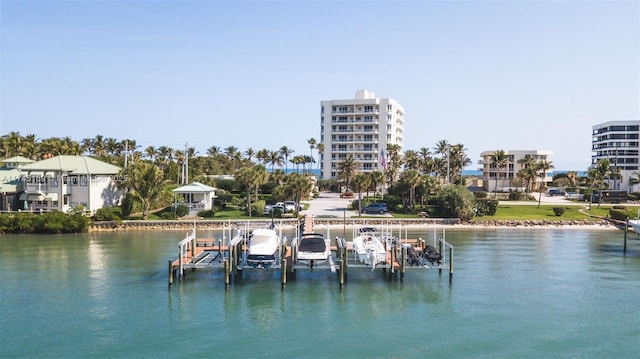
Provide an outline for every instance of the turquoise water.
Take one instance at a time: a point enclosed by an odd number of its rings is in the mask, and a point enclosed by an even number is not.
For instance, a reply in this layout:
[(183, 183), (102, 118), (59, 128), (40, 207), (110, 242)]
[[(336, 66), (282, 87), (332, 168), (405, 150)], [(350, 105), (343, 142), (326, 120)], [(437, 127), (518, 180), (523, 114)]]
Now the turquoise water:
[[(618, 231), (563, 229), (509, 229), (465, 230), (447, 230), (446, 239), (455, 246), (455, 274), (451, 284), (445, 270), (441, 276), (436, 269), (408, 271), (404, 281), (387, 281), (380, 273), (351, 269), (344, 289), (340, 289), (335, 275), (326, 270), (301, 271), (282, 291), (277, 270), (251, 270), (226, 291), (221, 273), (199, 270), (167, 289), (167, 260), (176, 257), (177, 243), (185, 234), (176, 232), (121, 233), (50, 236), (0, 236), (0, 358), (44, 357), (183, 358), (191, 357), (276, 358), (417, 358), (434, 357), (457, 358), (493, 358), (588, 357), (631, 358), (640, 354), (640, 240), (630, 238), (627, 255), (622, 254), (623, 235)], [(432, 229), (412, 236), (432, 238)]]

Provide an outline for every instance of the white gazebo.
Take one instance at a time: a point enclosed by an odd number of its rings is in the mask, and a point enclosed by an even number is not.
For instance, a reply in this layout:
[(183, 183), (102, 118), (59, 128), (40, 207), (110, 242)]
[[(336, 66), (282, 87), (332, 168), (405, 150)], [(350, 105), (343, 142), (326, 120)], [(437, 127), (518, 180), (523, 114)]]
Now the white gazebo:
[(208, 186), (198, 182), (193, 182), (173, 190), (174, 194), (174, 207), (181, 205), (185, 205), (189, 208), (190, 213), (205, 210), (209, 210), (213, 208), (215, 198), (218, 198), (215, 194), (216, 188)]

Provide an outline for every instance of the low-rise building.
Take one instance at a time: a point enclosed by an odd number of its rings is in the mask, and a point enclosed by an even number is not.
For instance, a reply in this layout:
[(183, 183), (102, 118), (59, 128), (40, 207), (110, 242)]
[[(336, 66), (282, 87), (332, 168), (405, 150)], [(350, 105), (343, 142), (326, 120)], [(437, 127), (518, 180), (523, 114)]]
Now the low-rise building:
[[(492, 158), (498, 150), (491, 151), (485, 151), (481, 153), (482, 159), (477, 163), (483, 166), (479, 169), (482, 173), (483, 183), (483, 188), (489, 192), (498, 191), (508, 191), (509, 189), (520, 190), (524, 189), (525, 185), (515, 180), (518, 172), (524, 168), (521, 159), (530, 158), (535, 162), (550, 161), (554, 151), (542, 150), (503, 150), (508, 158), (506, 166), (500, 168), (493, 162)], [(538, 187), (541, 182), (544, 186), (552, 181), (552, 171), (548, 171), (545, 175), (545, 178), (537, 177), (534, 180), (534, 187)]]
[(78, 156), (62, 155), (24, 165), (20, 169), (20, 180), (22, 184), (22, 192), (19, 196), (20, 210), (37, 211), (46, 211), (57, 210), (66, 212), (72, 208), (81, 206), (86, 210), (94, 214), (97, 209), (119, 205), (122, 195), (117, 185), (125, 179), (120, 174), (121, 168), (86, 156)]

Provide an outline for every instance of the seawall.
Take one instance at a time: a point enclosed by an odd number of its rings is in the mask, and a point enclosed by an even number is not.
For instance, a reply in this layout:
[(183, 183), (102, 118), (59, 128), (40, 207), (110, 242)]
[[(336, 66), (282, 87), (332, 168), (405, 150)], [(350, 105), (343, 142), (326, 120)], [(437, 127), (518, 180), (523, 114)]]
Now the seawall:
[[(380, 226), (403, 227), (431, 227), (435, 225), (444, 225), (462, 228), (481, 228), (504, 227), (510, 228), (519, 227), (567, 227), (608, 228), (615, 229), (616, 227), (605, 220), (508, 220), (473, 222), (461, 222), (458, 218), (448, 219), (438, 219), (434, 218), (424, 219), (377, 219), (373, 218), (361, 219), (343, 219), (315, 218), (314, 227), (319, 228), (349, 226)], [(259, 219), (255, 220), (203, 220), (191, 221), (187, 220), (117, 221), (93, 222), (89, 228), (89, 232), (104, 231), (190, 231), (196, 225), (197, 230), (220, 230), (224, 228), (233, 228), (247, 225), (253, 228), (266, 227), (271, 224), (271, 220)], [(299, 224), (298, 219), (280, 219), (273, 222), (277, 227), (294, 228)]]

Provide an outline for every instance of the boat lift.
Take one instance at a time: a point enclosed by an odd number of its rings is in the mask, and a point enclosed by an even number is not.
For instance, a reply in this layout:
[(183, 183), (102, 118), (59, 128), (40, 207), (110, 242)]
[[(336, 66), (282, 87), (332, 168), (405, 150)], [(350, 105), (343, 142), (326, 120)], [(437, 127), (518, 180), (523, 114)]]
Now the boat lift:
[[(222, 270), (224, 274), (225, 286), (229, 287), (232, 281), (241, 276), (244, 269), (256, 269), (246, 263), (248, 250), (247, 241), (251, 227), (249, 223), (241, 227), (228, 225), (222, 229), (222, 239), (197, 239), (196, 226), (194, 221), (194, 228), (178, 244), (178, 259), (169, 261), (169, 286), (171, 287), (176, 279), (185, 280), (188, 269)], [(433, 246), (427, 245), (427, 241), (421, 238), (409, 240), (407, 228), (398, 228), (397, 235), (393, 235), (392, 226), (382, 226), (380, 233), (384, 234), (387, 253), (387, 262), (376, 264), (375, 269), (380, 269), (383, 273), (387, 273), (390, 280), (398, 276), (402, 282), (407, 270), (416, 269), (438, 268), (440, 275), (443, 269), (448, 269), (450, 283), (453, 276), (453, 246), (446, 241), (444, 226), (441, 236), (437, 235), (437, 228), (433, 226)], [(297, 255), (301, 236), (310, 230), (308, 218), (303, 218), (296, 229), (294, 237), (289, 242), (282, 235), (282, 223), (276, 227), (281, 241), (276, 262), (268, 270), (280, 270), (282, 287), (286, 286), (287, 279), (295, 279), (296, 270), (319, 270), (328, 269), (333, 273), (337, 273), (339, 284), (343, 286), (347, 278), (348, 268), (373, 268), (369, 265), (365, 265), (358, 260), (357, 255), (353, 250), (353, 245), (344, 238), (338, 236), (331, 240), (330, 230), (327, 226), (325, 237), (330, 250), (326, 261), (317, 261), (301, 260)], [(425, 254), (428, 247), (436, 248), (442, 258), (436, 262), (430, 262)]]

